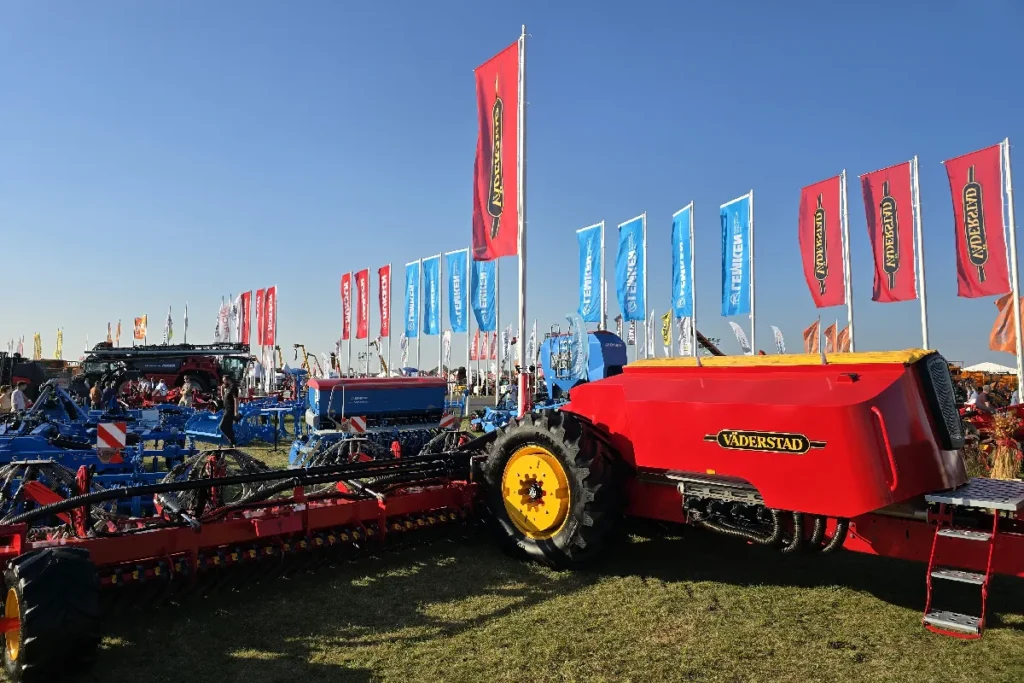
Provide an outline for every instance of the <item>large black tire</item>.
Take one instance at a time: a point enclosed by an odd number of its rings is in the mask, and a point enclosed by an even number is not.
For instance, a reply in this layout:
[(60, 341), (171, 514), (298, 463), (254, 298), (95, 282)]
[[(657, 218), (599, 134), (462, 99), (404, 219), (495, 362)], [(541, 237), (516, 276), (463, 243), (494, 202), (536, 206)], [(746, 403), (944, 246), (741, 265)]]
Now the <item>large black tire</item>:
[[(488, 457), (483, 470), (488, 508), (498, 525), (500, 534), (510, 550), (556, 569), (578, 568), (596, 559), (618, 529), (623, 515), (623, 484), (617, 457), (597, 436), (595, 428), (571, 413), (548, 410), (528, 414), (521, 420), (499, 429), (498, 435), (488, 446)], [(516, 482), (514, 468), (506, 472), (513, 457), (537, 446), (556, 461), (567, 484), (569, 499), (564, 521), (559, 525), (529, 533), (522, 522), (515, 521), (505, 499), (512, 494), (512, 486), (522, 485), (523, 504), (532, 494), (523, 492), (538, 485), (540, 499), (553, 496), (553, 491), (544, 491), (543, 482), (523, 480)]]
[(5, 614), (19, 619), (20, 627), (8, 633), (4, 649), (4, 670), (13, 683), (65, 680), (65, 673), (81, 673), (91, 666), (100, 641), (99, 618), (99, 580), (95, 567), (84, 549), (63, 547), (33, 551), (18, 557), (10, 563), (5, 573)]

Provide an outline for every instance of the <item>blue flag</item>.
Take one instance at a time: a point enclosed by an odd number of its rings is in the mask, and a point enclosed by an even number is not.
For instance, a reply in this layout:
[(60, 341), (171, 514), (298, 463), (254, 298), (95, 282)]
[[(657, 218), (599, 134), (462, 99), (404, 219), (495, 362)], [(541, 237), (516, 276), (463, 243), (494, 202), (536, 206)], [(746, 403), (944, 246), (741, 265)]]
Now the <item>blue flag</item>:
[(420, 286), (420, 265), (419, 260), (406, 264), (406, 274), (404, 319), (404, 333), (407, 338), (416, 338), (418, 334)]
[(616, 291), (621, 313), (625, 321), (646, 321), (646, 299), (644, 285), (644, 274), (646, 258), (645, 239), (645, 216), (641, 216), (618, 226), (619, 238), (618, 250), (616, 258)]
[(449, 276), (448, 298), (449, 320), (452, 333), (468, 333), (468, 306), (466, 292), (465, 279), (467, 275), (467, 266), (468, 250), (462, 250), (446, 254), (446, 265)]
[(601, 323), (603, 287), (603, 261), (602, 256), (603, 224), (598, 224), (577, 231), (579, 246), (579, 301), (578, 312), (585, 323)]
[(674, 214), (672, 228), (672, 304), (674, 316), (678, 318), (693, 316), (694, 279), (691, 271), (692, 255), (692, 236), (691, 232), (692, 204)]
[(440, 269), (441, 261), (439, 255), (422, 260), (424, 290), (423, 297), (423, 331), (425, 335), (440, 335)]
[(751, 262), (750, 239), (750, 214), (752, 195), (748, 194), (722, 206), (720, 211), (722, 231), (722, 316), (750, 314), (750, 288)]
[(472, 263), (472, 295), (471, 303), (479, 329), (484, 332), (496, 332), (496, 261), (473, 261)]

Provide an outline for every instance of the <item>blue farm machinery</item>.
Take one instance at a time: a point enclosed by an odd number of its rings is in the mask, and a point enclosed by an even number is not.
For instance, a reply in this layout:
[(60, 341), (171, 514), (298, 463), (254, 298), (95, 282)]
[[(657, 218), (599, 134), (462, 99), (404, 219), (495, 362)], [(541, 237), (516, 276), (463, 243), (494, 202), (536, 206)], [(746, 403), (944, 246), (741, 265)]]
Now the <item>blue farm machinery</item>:
[[(276, 445), (279, 441), (296, 438), (302, 434), (304, 405), (302, 400), (282, 401), (272, 397), (268, 397), (247, 401), (239, 405), (239, 418), (234, 426), (235, 446), (246, 446), (258, 440)], [(185, 435), (194, 442), (198, 441), (218, 445), (226, 445), (227, 441), (219, 426), (224, 412), (197, 411), (189, 418), (183, 429)]]
[(458, 431), (460, 420), (457, 409), (446, 401), (447, 383), (443, 378), (424, 377), (362, 378), (313, 379), (308, 382), (305, 421), (311, 433), (296, 438), (288, 458), (293, 467), (305, 467), (359, 459), (385, 459), (441, 450), (460, 438)]

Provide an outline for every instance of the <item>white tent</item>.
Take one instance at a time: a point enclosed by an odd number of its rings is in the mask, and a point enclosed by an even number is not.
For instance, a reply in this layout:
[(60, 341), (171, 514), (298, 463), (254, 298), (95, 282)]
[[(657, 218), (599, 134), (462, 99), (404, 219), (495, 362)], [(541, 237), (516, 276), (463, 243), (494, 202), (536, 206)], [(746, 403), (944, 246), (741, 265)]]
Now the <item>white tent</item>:
[(962, 369), (965, 371), (970, 372), (980, 372), (992, 374), (1016, 374), (1016, 369), (991, 362), (982, 362)]

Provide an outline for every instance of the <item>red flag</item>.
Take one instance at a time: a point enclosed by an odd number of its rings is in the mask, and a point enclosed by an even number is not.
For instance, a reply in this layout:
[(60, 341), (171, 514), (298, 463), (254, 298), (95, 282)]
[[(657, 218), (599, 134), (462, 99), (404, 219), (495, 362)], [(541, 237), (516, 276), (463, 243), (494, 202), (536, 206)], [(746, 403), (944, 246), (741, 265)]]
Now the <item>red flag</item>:
[(470, 354), (470, 360), (472, 361), (479, 360), (480, 344), (480, 331), (476, 329), (472, 342)]
[(849, 353), (851, 344), (850, 341), (850, 330), (849, 325), (841, 330), (838, 334), (836, 342), (837, 353)]
[(491, 339), (490, 352), (490, 360), (497, 360), (498, 346), (498, 335), (495, 331)]
[(816, 321), (803, 331), (804, 353), (809, 354), (814, 353), (818, 353), (819, 349), (820, 321)]
[(489, 351), (490, 341), (490, 334), (484, 333), (481, 339), (480, 353), (478, 359), (479, 360), (487, 360), (490, 355)]
[(276, 343), (276, 328), (277, 318), (276, 314), (277, 304), (277, 291), (276, 286), (266, 288), (264, 310), (265, 323), (264, 342), (267, 346), (274, 346)]
[(266, 290), (260, 288), (256, 293), (256, 322), (257, 344), (261, 345), (265, 345), (265, 316), (264, 312), (265, 304), (265, 294)]
[(380, 336), (390, 338), (390, 296), (391, 274), (391, 266), (390, 264), (378, 269), (379, 302), (380, 314)]
[(240, 342), (246, 345), (250, 345), (251, 329), (251, 304), (252, 292), (250, 291), (240, 295), (241, 302), (239, 314), (240, 318), (239, 320), (241, 332), (240, 337)]
[[(995, 301), (997, 308), (997, 315), (990, 333), (989, 348), (994, 351), (999, 351), (1014, 354), (1016, 353), (1016, 342), (1017, 338), (1014, 323), (1014, 312), (1012, 302), (1012, 292), (1002, 296)], [(1024, 297), (1021, 301), (1022, 308), (1024, 308)]]
[(519, 40), (475, 70), (478, 117), (478, 137), (474, 171), (473, 234), (473, 259), (481, 261), (491, 260), (504, 256), (515, 256), (518, 252), (519, 190), (517, 186), (519, 106)]
[(914, 212), (911, 183), (912, 161), (861, 175), (862, 192), (865, 209), (867, 226), (874, 259), (874, 279), (872, 300), (878, 302), (897, 302), (917, 299), (914, 232)]
[(974, 298), (1006, 294), (1010, 289), (1007, 268), (1007, 252), (1004, 236), (1005, 227), (1002, 218), (1002, 181), (1000, 144), (945, 161), (954, 207), (957, 260), (958, 297)]
[(369, 321), (369, 308), (368, 304), (369, 296), (369, 270), (365, 269), (354, 274), (355, 280), (357, 297), (356, 306), (356, 328), (355, 335), (356, 339), (364, 339), (368, 337)]
[(352, 311), (351, 304), (351, 273), (345, 273), (341, 278), (340, 285), (340, 289), (342, 304), (342, 313), (343, 317), (342, 326), (342, 340), (350, 340), (351, 330)]
[(833, 323), (824, 330), (825, 349), (826, 353), (835, 353), (837, 348), (837, 323)]
[(843, 249), (840, 210), (841, 178), (836, 177), (802, 188), (799, 212), (798, 235), (805, 278), (815, 304), (819, 308), (845, 304)]

